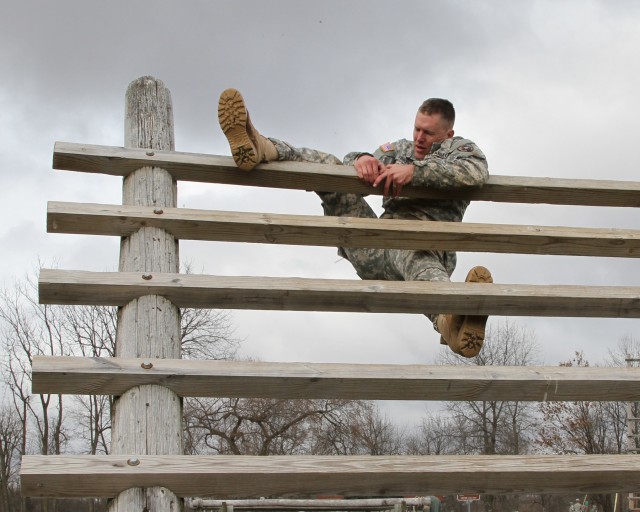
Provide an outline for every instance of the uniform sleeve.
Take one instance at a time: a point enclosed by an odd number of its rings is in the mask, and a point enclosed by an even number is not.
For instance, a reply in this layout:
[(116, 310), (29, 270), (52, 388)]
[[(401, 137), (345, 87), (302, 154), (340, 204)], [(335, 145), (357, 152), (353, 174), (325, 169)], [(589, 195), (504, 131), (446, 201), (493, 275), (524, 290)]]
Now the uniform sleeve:
[(359, 157), (366, 154), (371, 155), (371, 153), (365, 152), (349, 152), (343, 159), (343, 164), (346, 165), (354, 165), (354, 164), (358, 157)]
[(415, 163), (415, 169), (411, 184), (418, 186), (423, 186), (441, 189), (464, 187), (480, 187), (486, 182), (489, 176), (487, 161), (485, 155), (473, 142), (465, 140), (454, 142), (449, 150), (443, 153), (439, 151), (429, 155), (424, 160)]
[[(396, 163), (397, 159), (396, 157), (397, 147), (397, 142), (395, 143), (388, 143), (377, 148), (373, 156), (381, 162), (386, 165)], [(382, 149), (385, 145), (386, 149)]]
[(377, 159), (384, 164), (391, 164), (396, 162), (396, 149), (398, 142), (394, 143), (387, 143), (377, 148), (373, 154), (366, 152), (351, 152), (346, 155), (343, 160), (344, 165), (353, 165), (356, 159), (360, 156), (365, 154), (374, 156)]

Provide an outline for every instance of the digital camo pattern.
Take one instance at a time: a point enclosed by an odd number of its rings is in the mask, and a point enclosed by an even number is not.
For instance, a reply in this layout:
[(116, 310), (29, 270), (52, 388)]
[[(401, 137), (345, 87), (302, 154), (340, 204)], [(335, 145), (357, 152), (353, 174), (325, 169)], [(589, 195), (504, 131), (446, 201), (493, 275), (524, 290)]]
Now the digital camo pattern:
[(282, 161), (303, 161), (316, 163), (342, 165), (342, 161), (334, 155), (313, 149), (305, 148), (297, 148), (283, 141), (272, 138), (268, 138), (276, 147), (278, 154), (278, 159)]
[[(380, 148), (373, 155), (383, 163), (414, 164), (415, 170), (412, 185), (427, 186), (441, 189), (480, 186), (488, 179), (488, 170), (485, 156), (473, 142), (458, 136), (433, 146), (431, 153), (422, 160), (413, 160), (413, 143), (405, 139), (383, 146), (384, 150)], [(441, 281), (448, 282), (456, 266), (456, 256), (454, 252), (364, 248), (346, 248), (339, 248), (339, 254), (350, 261), (360, 278), (370, 280)], [(383, 198), (384, 214), (380, 217), (418, 220), (461, 221), (469, 202), (464, 200), (413, 199), (401, 198)], [(326, 215), (377, 218), (375, 213), (362, 196), (356, 194), (318, 192)], [(342, 164), (334, 155), (308, 148), (296, 148), (285, 142), (271, 138), (278, 152), (279, 160), (300, 161), (330, 164)], [(344, 160), (344, 165), (351, 165), (361, 153), (347, 154)], [(437, 314), (426, 314), (434, 324)]]
[[(411, 184), (417, 186), (424, 186), (443, 190), (464, 187), (478, 187), (483, 185), (489, 176), (486, 158), (480, 149), (472, 142), (461, 137), (453, 137), (433, 146), (431, 152), (423, 160), (415, 160), (413, 156), (413, 142), (403, 139), (387, 145), (391, 149), (384, 151), (379, 147), (373, 155), (385, 164), (415, 164), (415, 169)], [(384, 213), (393, 218), (415, 219), (445, 221), (461, 221), (469, 202), (465, 200), (447, 200), (387, 197), (383, 199)], [(360, 153), (349, 153), (344, 160), (344, 165), (351, 165)]]

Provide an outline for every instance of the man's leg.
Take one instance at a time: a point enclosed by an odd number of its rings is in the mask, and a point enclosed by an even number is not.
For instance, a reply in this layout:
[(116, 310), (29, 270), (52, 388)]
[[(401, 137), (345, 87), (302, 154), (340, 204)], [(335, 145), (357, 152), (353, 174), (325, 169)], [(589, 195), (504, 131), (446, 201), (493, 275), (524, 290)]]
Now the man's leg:
[[(473, 357), (479, 353), (484, 342), (486, 325), (488, 318), (487, 316), (469, 315), (462, 316), (462, 321), (457, 338), (457, 347), (461, 354), (466, 357)], [(468, 273), (465, 282), (476, 283), (493, 283), (493, 279), (489, 270), (482, 266), (475, 266)]]
[[(465, 357), (474, 357), (481, 351), (485, 337), (486, 324), (488, 319), (488, 316), (439, 314), (435, 319), (435, 325), (442, 336), (441, 341), (444, 340), (454, 352)], [(481, 266), (476, 266), (471, 269), (467, 275), (465, 282), (474, 283), (492, 283), (493, 279), (489, 270)]]
[[(455, 265), (451, 266), (448, 264), (447, 253), (435, 251), (415, 250), (389, 250), (388, 253), (392, 265), (400, 276), (399, 280), (412, 281), (425, 281), (450, 282), (450, 276), (453, 272)], [(436, 321), (439, 314), (424, 313), (433, 323), (434, 329), (439, 332)]]
[(342, 165), (342, 161), (334, 155), (314, 149), (308, 148), (295, 147), (288, 143), (275, 138), (269, 138), (269, 141), (275, 146), (277, 153), (277, 159), (283, 161), (291, 161), (308, 162), (324, 164)]
[[(433, 314), (425, 314), (432, 322), (434, 327), (441, 335), (441, 343), (449, 346), (453, 352), (466, 357), (475, 357), (480, 351), (484, 342), (486, 324), (488, 317), (471, 315)], [(451, 253), (435, 251), (406, 251), (394, 250), (388, 252), (393, 259), (393, 263), (404, 280), (449, 282), (452, 273), (455, 267), (455, 254)], [(473, 267), (467, 276), (466, 282), (483, 283), (493, 283), (491, 273), (484, 267)]]
[(229, 143), (232, 156), (238, 167), (244, 170), (251, 170), (260, 163), (277, 160), (278, 156), (275, 148), (271, 142), (260, 134), (251, 123), (250, 117), (242, 96), (236, 89), (226, 89), (220, 96), (218, 107), (218, 115), (219, 123)]
[[(399, 279), (394, 275), (389, 275), (385, 250), (372, 248), (360, 248), (338, 247), (338, 254), (349, 260), (361, 279), (376, 280), (388, 280)], [(366, 218), (378, 218), (375, 213), (361, 195), (337, 192), (315, 192), (321, 198), (324, 215), (329, 216), (356, 217)], [(279, 160), (312, 162), (325, 164), (342, 165), (340, 159), (328, 153), (308, 148), (297, 148), (283, 141), (273, 138), (269, 138), (277, 150)]]
[[(331, 154), (308, 148), (297, 148), (277, 139), (263, 137), (255, 128), (251, 122), (248, 110), (241, 94), (236, 89), (226, 89), (220, 96), (218, 108), (219, 123), (229, 143), (234, 160), (240, 169), (251, 170), (260, 163), (278, 160), (289, 161), (303, 161), (326, 164), (342, 165), (341, 160)], [(354, 194), (318, 192), (326, 215), (338, 216), (377, 217), (373, 211), (362, 197)], [(351, 262), (361, 279), (386, 279), (384, 271), (384, 251), (380, 249), (361, 249), (339, 248), (339, 254)]]

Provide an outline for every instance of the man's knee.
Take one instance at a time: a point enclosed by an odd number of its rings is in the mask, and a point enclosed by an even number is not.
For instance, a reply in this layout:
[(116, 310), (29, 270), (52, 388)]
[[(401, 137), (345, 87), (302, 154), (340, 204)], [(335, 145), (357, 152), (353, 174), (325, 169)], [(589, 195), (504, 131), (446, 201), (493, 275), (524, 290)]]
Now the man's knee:
[(447, 282), (450, 280), (449, 275), (442, 262), (438, 257), (438, 253), (434, 251), (421, 251), (397, 250), (392, 252), (395, 262), (395, 264), (403, 278), (408, 281), (436, 281)]
[(448, 274), (443, 268), (439, 266), (434, 267), (430, 267), (424, 268), (418, 272), (415, 276), (413, 280), (420, 281), (445, 282), (451, 282)]
[(385, 259), (385, 250), (372, 248), (352, 248), (340, 247), (338, 254), (348, 260), (351, 264), (359, 277), (364, 280), (397, 280), (397, 276), (390, 274)]

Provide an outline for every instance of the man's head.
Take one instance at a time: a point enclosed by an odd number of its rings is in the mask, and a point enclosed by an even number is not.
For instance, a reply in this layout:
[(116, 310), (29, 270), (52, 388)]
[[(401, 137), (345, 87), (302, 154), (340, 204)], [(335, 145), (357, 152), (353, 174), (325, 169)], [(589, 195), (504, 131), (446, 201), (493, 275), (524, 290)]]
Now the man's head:
[(415, 121), (413, 133), (414, 153), (415, 158), (421, 159), (428, 155), (434, 143), (441, 142), (453, 136), (454, 132), (453, 128), (455, 120), (455, 110), (451, 102), (445, 99), (435, 98), (431, 98), (424, 101), (418, 110)]

